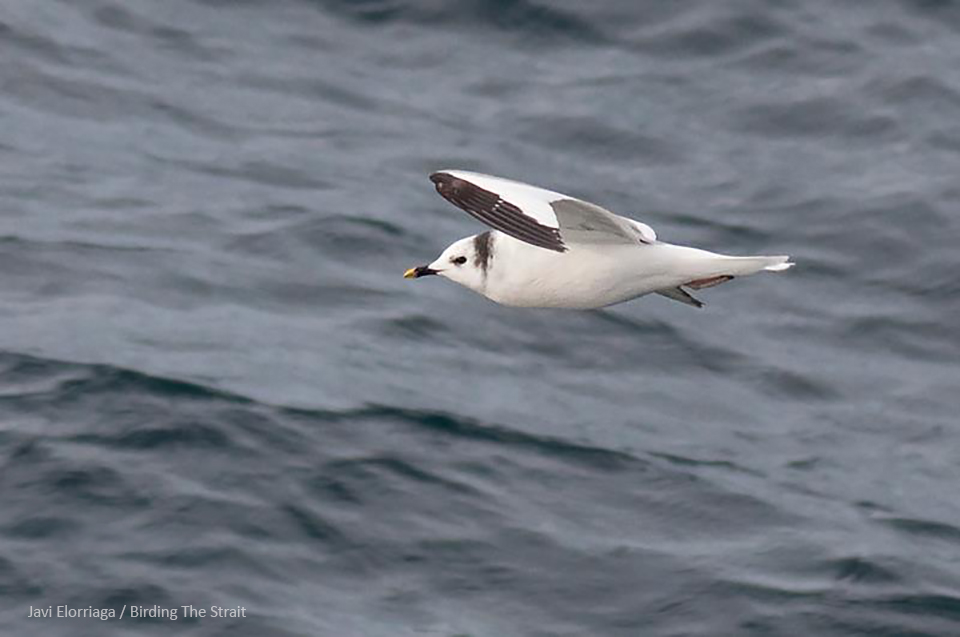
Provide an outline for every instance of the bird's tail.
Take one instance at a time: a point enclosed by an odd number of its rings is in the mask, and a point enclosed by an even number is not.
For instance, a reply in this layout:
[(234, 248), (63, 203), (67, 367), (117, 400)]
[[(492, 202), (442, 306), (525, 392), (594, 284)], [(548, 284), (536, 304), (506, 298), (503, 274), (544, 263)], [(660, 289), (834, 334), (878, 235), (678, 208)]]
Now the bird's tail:
[(708, 273), (685, 283), (687, 287), (697, 290), (714, 286), (736, 277), (748, 276), (763, 271), (769, 271), (776, 272), (788, 269), (794, 265), (787, 256), (756, 256), (738, 257), (722, 255), (715, 255), (716, 258), (711, 261)]
[(724, 258), (725, 269), (729, 270), (726, 274), (733, 276), (744, 276), (753, 274), (762, 271), (767, 271), (776, 272), (786, 270), (796, 264), (790, 261), (790, 257), (785, 255), (779, 256), (763, 256), (729, 257)]
[(697, 252), (704, 257), (702, 262), (708, 266), (698, 268), (699, 272), (680, 286), (658, 290), (657, 293), (668, 298), (696, 307), (703, 307), (703, 303), (691, 295), (684, 287), (694, 290), (699, 290), (715, 286), (730, 280), (735, 277), (747, 276), (763, 271), (769, 271), (776, 272), (788, 269), (794, 265), (787, 256), (759, 256), (737, 257), (701, 252)]

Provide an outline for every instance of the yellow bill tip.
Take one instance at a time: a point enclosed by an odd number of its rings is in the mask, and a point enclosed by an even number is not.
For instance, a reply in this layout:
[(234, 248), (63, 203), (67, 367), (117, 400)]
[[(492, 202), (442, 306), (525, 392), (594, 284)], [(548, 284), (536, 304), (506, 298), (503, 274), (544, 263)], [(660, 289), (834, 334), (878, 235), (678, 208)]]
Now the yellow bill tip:
[(416, 268), (410, 268), (405, 271), (405, 272), (403, 276), (405, 278), (416, 278), (417, 274), (416, 272)]

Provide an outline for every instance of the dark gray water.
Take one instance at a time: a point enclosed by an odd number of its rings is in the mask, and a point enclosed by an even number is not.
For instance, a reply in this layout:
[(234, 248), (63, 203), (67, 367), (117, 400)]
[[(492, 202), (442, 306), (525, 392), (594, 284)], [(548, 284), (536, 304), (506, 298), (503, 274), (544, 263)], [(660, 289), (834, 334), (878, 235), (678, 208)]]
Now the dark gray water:
[[(960, 635), (960, 214), (960, 5), (944, 1), (695, 1), (669, 2), (310, 0), (5, 0), (0, 9), (0, 635), (562, 636), (709, 635)], [(401, 273), (482, 227), (438, 197), (425, 175), (450, 166), (495, 173), (569, 193), (644, 220), (667, 240), (736, 254), (792, 254), (798, 267), (704, 291), (704, 311), (649, 297), (602, 312), (531, 311), (500, 307), (443, 280), (404, 281)], [(56, 618), (57, 607), (127, 610), (124, 619)], [(181, 606), (245, 608), (246, 618), (184, 618)], [(178, 610), (177, 620), (129, 617), (134, 606)], [(29, 608), (52, 609), (54, 618), (28, 618)]]

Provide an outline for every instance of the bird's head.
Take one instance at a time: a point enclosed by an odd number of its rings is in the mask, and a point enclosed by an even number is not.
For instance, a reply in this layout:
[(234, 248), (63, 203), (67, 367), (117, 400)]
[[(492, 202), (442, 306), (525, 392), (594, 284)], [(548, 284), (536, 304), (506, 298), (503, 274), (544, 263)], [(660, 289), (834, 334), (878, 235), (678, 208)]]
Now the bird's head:
[(491, 243), (490, 232), (457, 240), (444, 250), (438, 258), (429, 264), (408, 269), (404, 274), (404, 278), (418, 278), (430, 275), (439, 275), (482, 294), (486, 283), (486, 276), (490, 263), (491, 252), (490, 247)]

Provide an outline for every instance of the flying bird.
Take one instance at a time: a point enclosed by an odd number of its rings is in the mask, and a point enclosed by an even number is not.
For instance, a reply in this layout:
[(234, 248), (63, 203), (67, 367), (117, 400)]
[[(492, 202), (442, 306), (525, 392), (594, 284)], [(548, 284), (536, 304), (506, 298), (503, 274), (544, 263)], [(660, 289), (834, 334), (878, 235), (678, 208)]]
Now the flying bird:
[(659, 241), (653, 229), (642, 222), (619, 216), (595, 204), (517, 181), (461, 170), (445, 170), (429, 175), (440, 195), (493, 229), (458, 240), (445, 249), (433, 263), (408, 269), (403, 277), (413, 279), (435, 274), (464, 286), (500, 304), (523, 307), (596, 309), (654, 293), (698, 308), (704, 305), (688, 291), (708, 288), (733, 279), (763, 271), (783, 271), (794, 265), (787, 256), (730, 256)]

